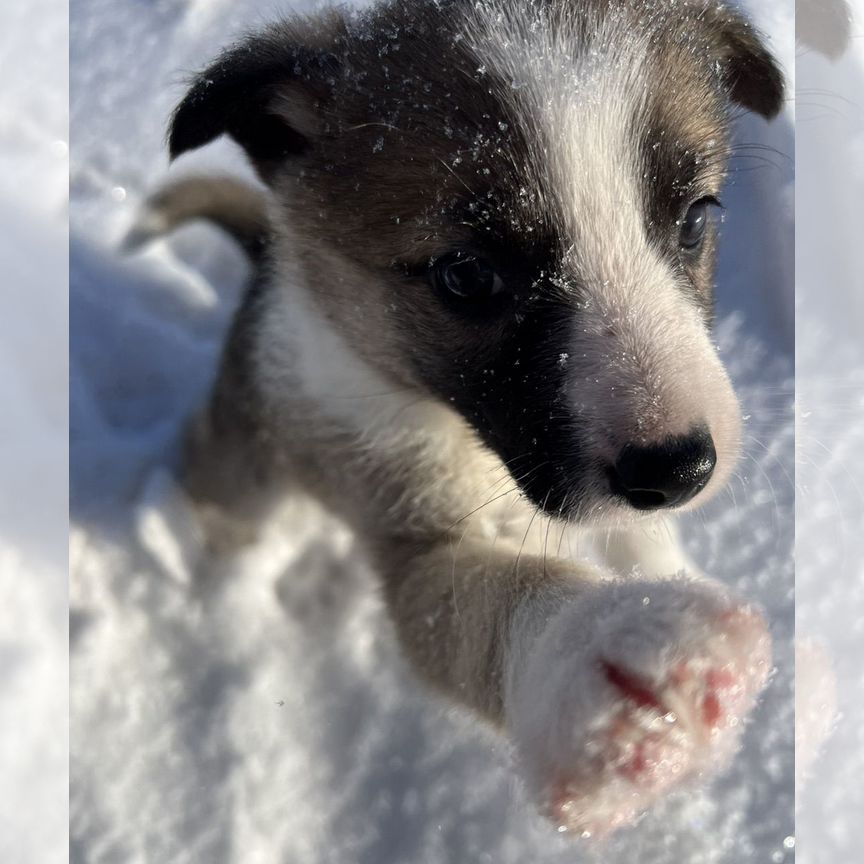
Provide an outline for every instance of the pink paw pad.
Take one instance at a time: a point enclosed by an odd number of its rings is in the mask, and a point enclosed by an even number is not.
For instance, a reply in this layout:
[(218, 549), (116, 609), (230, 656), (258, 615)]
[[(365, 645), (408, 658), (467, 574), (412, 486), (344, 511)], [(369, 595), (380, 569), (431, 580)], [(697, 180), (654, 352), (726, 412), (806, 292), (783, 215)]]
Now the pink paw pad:
[(710, 768), (732, 748), (743, 717), (768, 679), (770, 651), (764, 620), (756, 613), (743, 607), (720, 615), (700, 646), (694, 646), (692, 658), (676, 661), (658, 681), (645, 681), (619, 663), (603, 660), (600, 664), (612, 698), (605, 723), (595, 730), (584, 754), (594, 776), (590, 776), (585, 763), (566, 780), (559, 777), (550, 787), (550, 817), (564, 830), (600, 837), (629, 823), (670, 788)]

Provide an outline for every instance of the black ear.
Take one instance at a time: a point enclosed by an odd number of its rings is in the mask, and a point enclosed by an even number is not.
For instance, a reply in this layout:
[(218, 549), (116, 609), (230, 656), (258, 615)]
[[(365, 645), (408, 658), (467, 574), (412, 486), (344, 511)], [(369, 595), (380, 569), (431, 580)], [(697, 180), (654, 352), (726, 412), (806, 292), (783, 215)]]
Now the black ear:
[(743, 107), (755, 112), (768, 119), (777, 115), (782, 107), (785, 90), (784, 76), (774, 58), (765, 46), (759, 33), (741, 14), (712, 2), (706, 13), (720, 47), (720, 59), (723, 79), (732, 100)]
[[(172, 159), (187, 151), (203, 146), (223, 134), (229, 135), (244, 148), (257, 169), (265, 178), (286, 159), (303, 153), (310, 145), (311, 126), (308, 115), (315, 105), (329, 96), (339, 65), (335, 52), (338, 35), (334, 27), (299, 33), (297, 28), (284, 24), (248, 38), (226, 51), (209, 67), (195, 78), (188, 92), (173, 114), (168, 138), (169, 152)], [(291, 117), (290, 104), (297, 108), (297, 122)]]

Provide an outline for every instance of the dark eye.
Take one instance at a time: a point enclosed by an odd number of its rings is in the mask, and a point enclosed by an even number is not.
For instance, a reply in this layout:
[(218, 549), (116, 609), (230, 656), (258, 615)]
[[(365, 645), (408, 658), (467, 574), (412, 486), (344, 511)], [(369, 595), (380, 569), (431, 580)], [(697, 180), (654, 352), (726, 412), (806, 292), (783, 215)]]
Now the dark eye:
[(687, 250), (696, 249), (702, 243), (709, 221), (709, 206), (713, 203), (713, 199), (703, 198), (693, 203), (688, 210), (684, 218), (679, 224), (679, 242), (681, 247)]
[(432, 277), (437, 288), (449, 297), (465, 303), (481, 303), (504, 291), (504, 283), (488, 261), (468, 253), (457, 252), (436, 259), (432, 266)]

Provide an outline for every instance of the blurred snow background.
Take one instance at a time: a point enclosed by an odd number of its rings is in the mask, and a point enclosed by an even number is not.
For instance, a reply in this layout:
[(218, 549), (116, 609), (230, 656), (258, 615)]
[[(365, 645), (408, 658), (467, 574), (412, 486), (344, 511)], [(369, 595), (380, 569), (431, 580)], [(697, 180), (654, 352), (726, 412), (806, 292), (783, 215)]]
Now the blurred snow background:
[(65, 0), (36, 0), (27, 4), (0, 3), (0, 621), (0, 860), (11, 862), (58, 862), (65, 857), (68, 802), (67, 530), (68, 526), (67, 393), (67, 238), (68, 104), (67, 21)]
[[(797, 632), (821, 648), (833, 665), (838, 716), (833, 731), (799, 791), (798, 846), (800, 860), (809, 864), (860, 860), (860, 829), (864, 803), (864, 679), (861, 660), (864, 654), (864, 385), (864, 267), (862, 263), (860, 212), (864, 183), (864, 0), (851, 0), (847, 47), (837, 44), (828, 23), (836, 20), (823, 0), (809, 0), (798, 21), (801, 40), (838, 48), (833, 61), (814, 50), (803, 49), (798, 53), (797, 146), (797, 383), (798, 419), (796, 457), (797, 476), (796, 601)], [(820, 722), (832, 695), (828, 690), (808, 709), (799, 705), (798, 727)], [(820, 677), (802, 669), (798, 681), (802, 693), (819, 684)]]
[[(192, 226), (134, 258), (121, 258), (116, 247), (143, 196), (167, 176), (163, 139), (168, 113), (183, 93), (182, 79), (240, 31), (291, 7), (245, 0), (74, 0), (71, 17), (71, 485), (72, 861), (79, 862), (262, 862), (366, 862), (372, 864), (467, 862), (575, 862), (693, 864), (791, 861), (793, 828), (792, 595), (793, 441), (793, 143), (791, 111), (769, 127), (751, 117), (742, 121), (738, 140), (748, 146), (735, 161), (720, 273), (721, 322), (718, 334), (749, 418), (746, 456), (727, 495), (690, 520), (687, 532), (692, 553), (705, 569), (764, 606), (773, 625), (778, 672), (746, 735), (745, 749), (728, 772), (708, 789), (680, 794), (600, 849), (561, 838), (531, 811), (512, 773), (507, 745), (421, 689), (401, 659), (368, 571), (353, 553), (351, 537), (308, 502), (291, 501), (257, 546), (215, 566), (205, 584), (189, 581), (190, 525), (172, 495), (169, 473), (182, 424), (207, 391), (222, 334), (243, 284), (245, 264), (231, 244), (206, 227)], [(752, 10), (788, 69), (794, 66), (793, 17), (790, 0), (759, 0)], [(209, 166), (247, 172), (234, 147), (222, 142), (183, 159), (172, 171)], [(43, 147), (55, 139), (51, 127), (33, 133)]]

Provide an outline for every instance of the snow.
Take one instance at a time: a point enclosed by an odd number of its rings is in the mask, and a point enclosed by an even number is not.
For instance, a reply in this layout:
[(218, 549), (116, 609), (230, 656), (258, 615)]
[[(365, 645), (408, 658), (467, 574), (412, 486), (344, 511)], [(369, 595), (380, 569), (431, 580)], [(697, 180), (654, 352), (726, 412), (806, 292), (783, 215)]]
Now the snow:
[(861, 782), (864, 752), (864, 679), (860, 672), (864, 651), (864, 536), (861, 531), (864, 506), (864, 344), (860, 335), (864, 326), (864, 276), (857, 216), (864, 179), (864, 108), (860, 102), (864, 86), (864, 3), (855, 0), (852, 29), (854, 49), (832, 63), (810, 50), (798, 56), (799, 93), (797, 143), (800, 168), (797, 181), (797, 385), (799, 406), (796, 451), (798, 496), (796, 501), (797, 631), (819, 648), (822, 658), (816, 665), (833, 667), (831, 687), (819, 687), (810, 713), (799, 709), (798, 724), (802, 729), (819, 722), (833, 703), (838, 714), (831, 736), (807, 772), (807, 783), (801, 787), (798, 823), (799, 851), (805, 864), (855, 860), (860, 857), (860, 817), (864, 809), (864, 786)]
[[(66, 31), (64, 3), (53, 0), (37, 0), (23, 9), (20, 4), (0, 4), (0, 214), (0, 398), (0, 651), (0, 860), (13, 862), (60, 861), (66, 847), (68, 753), (66, 631), (67, 605), (66, 574), (67, 514), (66, 386), (67, 350), (66, 186), (68, 143), (66, 76)], [(25, 22), (30, 24), (40, 16), (43, 24), (23, 35)]]
[[(245, 276), (245, 263), (231, 244), (204, 227), (188, 227), (136, 257), (120, 256), (117, 245), (143, 197), (165, 177), (164, 122), (183, 89), (181, 79), (239, 31), (271, 18), (276, 9), (247, 0), (165, 0), (147, 4), (76, 0), (71, 17), (71, 553), (71, 859), (82, 864), (117, 862), (355, 862), (643, 862), (647, 864), (791, 861), (793, 828), (792, 689), (793, 579), (792, 254), (791, 114), (770, 126), (747, 119), (741, 139), (777, 147), (767, 166), (738, 173), (729, 195), (721, 273), (721, 343), (749, 418), (747, 454), (728, 494), (688, 521), (689, 551), (706, 570), (764, 606), (775, 639), (777, 672), (745, 736), (744, 751), (709, 789), (683, 792), (601, 848), (559, 836), (531, 810), (515, 777), (507, 745), (420, 688), (400, 656), (371, 574), (355, 554), (351, 536), (310, 502), (290, 500), (259, 542), (232, 560), (209, 562), (204, 580), (190, 577), (202, 564), (190, 518), (169, 477), (182, 424), (205, 394), (221, 338)], [(55, 607), (30, 591), (37, 581), (57, 579), (62, 564), (27, 536), (39, 513), (33, 489), (58, 467), (38, 457), (63, 421), (62, 411), (44, 417), (25, 398), (42, 380), (21, 386), (1, 362), (0, 392), (18, 402), (27, 460), (8, 460), (14, 493), (0, 499), (0, 591), (12, 600), (0, 613), (0, 634), (15, 629), (22, 669), (35, 676), (62, 646)], [(813, 626), (827, 639), (831, 620), (856, 622), (847, 597), (856, 584), (851, 534), (825, 548), (841, 508), (803, 510), (799, 538), (812, 538), (820, 574), (830, 567), (826, 602)], [(0, 691), (0, 741), (13, 711), (34, 742), (51, 740), (50, 727), (64, 710), (62, 675), (49, 699), (38, 701), (21, 670)], [(37, 258), (27, 183), (37, 182), (52, 231), (62, 232), (61, 199), (51, 199), (44, 176), (14, 186), (0, 171), (0, 202), (22, 207), (15, 219), (2, 219), (22, 262)], [(811, 393), (828, 386), (845, 413), (861, 382), (825, 331), (804, 349), (815, 368)], [(761, 0), (753, 8), (789, 70), (793, 67), (792, 4), (786, 0)], [(846, 452), (811, 457), (835, 490), (861, 435), (814, 421), (807, 431), (823, 441), (841, 432)], [(0, 819), (0, 852), (7, 861), (59, 861), (46, 831), (7, 849), (6, 806)], [(216, 165), (249, 174), (234, 148), (222, 141), (171, 169)], [(47, 149), (64, 137), (56, 105), (32, 108), (46, 123), (33, 127), (29, 146)], [(21, 320), (48, 316), (54, 345), (66, 323), (50, 304), (21, 291)], [(43, 796), (36, 765), (0, 774), (2, 799), (21, 786)], [(849, 728), (838, 750), (826, 745), (838, 771), (853, 773), (862, 763), (842, 758), (849, 748)], [(46, 52), (59, 52), (64, 34), (56, 33), (36, 52), (19, 51), (23, 70)], [(48, 0), (18, 6), (22, 25), (35, 21)], [(0, 354), (14, 338), (26, 334), (3, 316)], [(65, 818), (62, 801), (39, 811), (44, 819)], [(0, 671), (16, 657), (0, 636)], [(26, 558), (30, 579), (19, 578)]]

